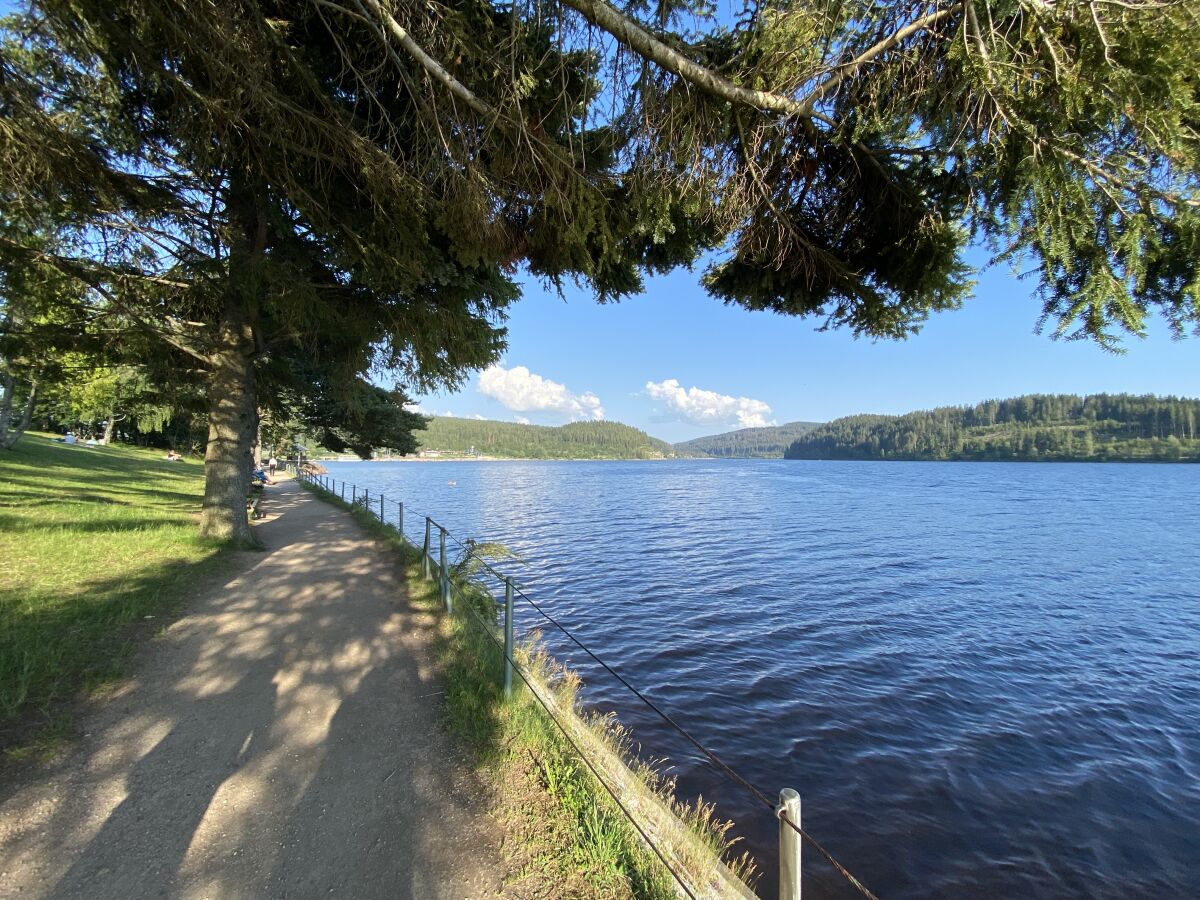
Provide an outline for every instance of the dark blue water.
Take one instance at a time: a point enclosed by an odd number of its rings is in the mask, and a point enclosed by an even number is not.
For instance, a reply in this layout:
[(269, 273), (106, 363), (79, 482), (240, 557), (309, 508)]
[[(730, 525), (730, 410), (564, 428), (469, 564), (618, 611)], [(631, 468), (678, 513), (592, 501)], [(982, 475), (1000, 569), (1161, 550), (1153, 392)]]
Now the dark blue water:
[[(460, 535), (505, 542), (525, 558), (514, 572), (529, 592), (743, 774), (770, 794), (790, 785), (803, 795), (805, 828), (881, 897), (977, 896), (1054, 897), (1199, 896), (1200, 888), (1200, 467), (1153, 465), (979, 464), (741, 461), (346, 463), (329, 466), (333, 475), (407, 501), (411, 536), (426, 512)], [(714, 799), (761, 862), (763, 895), (774, 893), (776, 825), (769, 812), (716, 772), (577, 652), (547, 630), (552, 651), (585, 675), (588, 703), (616, 711), (650, 757), (669, 757), (683, 796)], [(807, 896), (854, 896), (837, 875), (806, 850)]]

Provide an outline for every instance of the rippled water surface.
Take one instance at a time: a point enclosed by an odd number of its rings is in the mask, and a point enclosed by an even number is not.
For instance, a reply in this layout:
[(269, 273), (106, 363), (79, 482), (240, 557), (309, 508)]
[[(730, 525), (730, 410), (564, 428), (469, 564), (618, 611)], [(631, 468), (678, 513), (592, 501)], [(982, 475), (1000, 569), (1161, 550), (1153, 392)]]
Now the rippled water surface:
[[(1200, 896), (1200, 466), (694, 461), (658, 462), (340, 463), (329, 466), (333, 476), (407, 502), (409, 536), (416, 536), (427, 513), (461, 536), (503, 541), (525, 557), (514, 573), (526, 590), (742, 773), (772, 795), (786, 785), (802, 793), (805, 827), (881, 897), (974, 896)], [(684, 795), (714, 799), (761, 861), (763, 896), (773, 895), (776, 828), (770, 814), (704, 763), (614, 683), (547, 631), (554, 654), (585, 675), (588, 703), (617, 712), (650, 757), (669, 757)], [(838, 876), (805, 851), (806, 896), (852, 896)]]

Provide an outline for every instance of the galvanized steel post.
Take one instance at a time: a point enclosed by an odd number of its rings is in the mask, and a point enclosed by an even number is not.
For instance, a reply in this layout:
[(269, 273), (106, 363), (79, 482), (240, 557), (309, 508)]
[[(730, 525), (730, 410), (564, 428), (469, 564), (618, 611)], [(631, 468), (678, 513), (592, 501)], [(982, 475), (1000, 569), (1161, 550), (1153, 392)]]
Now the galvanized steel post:
[(356, 503), (357, 495), (357, 490), (355, 485), (352, 485), (352, 504)]
[(369, 513), (370, 511), (370, 505), (369, 490), (364, 487), (363, 496), (364, 500), (363, 505), (365, 510)]
[(505, 657), (504, 678), (505, 697), (510, 697), (512, 692), (513, 658), (514, 649), (513, 644), (513, 612), (514, 586), (512, 577), (505, 576), (505, 608), (504, 631), (504, 653)]
[(404, 536), (404, 509), (403, 502), (399, 501), (397, 502), (398, 510), (398, 516), (397, 529), (402, 539)]
[[(779, 819), (779, 892), (780, 900), (801, 900), (801, 856), (802, 840), (798, 830), (801, 826), (801, 797), (795, 789), (785, 788), (780, 791), (779, 802), (776, 812)], [(797, 827), (792, 828), (788, 821)]]
[(441, 595), (447, 611), (452, 611), (452, 605), (446, 551), (446, 531), (444, 527), (439, 526), (440, 534), (440, 543)]
[(340, 494), (340, 498), (344, 503), (344, 493), (345, 483), (344, 478), (341, 482)]
[(382, 524), (385, 521), (384, 508), (384, 496), (381, 492), (379, 500), (380, 510), (379, 516)]
[(431, 575), (430, 568), (431, 534), (431, 520), (427, 515), (425, 518), (425, 531), (422, 560), (422, 566), (423, 576), (425, 580), (429, 580)]

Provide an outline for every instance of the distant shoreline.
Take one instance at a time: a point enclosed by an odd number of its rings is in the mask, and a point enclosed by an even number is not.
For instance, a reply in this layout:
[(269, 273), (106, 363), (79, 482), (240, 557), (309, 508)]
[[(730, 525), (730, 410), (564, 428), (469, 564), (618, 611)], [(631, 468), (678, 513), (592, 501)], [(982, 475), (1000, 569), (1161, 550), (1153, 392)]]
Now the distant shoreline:
[(607, 457), (516, 457), (474, 456), (472, 457), (439, 457), (425, 458), (411, 457), (362, 459), (354, 458), (311, 458), (313, 462), (328, 463), (332, 462), (377, 463), (390, 462), (419, 463), (482, 462), (505, 461), (578, 462), (659, 462), (688, 459), (703, 459), (703, 457), (619, 458)]
[(784, 457), (678, 457), (646, 458), (579, 457), (573, 458), (549, 457), (511, 457), (477, 456), (473, 457), (449, 457), (421, 458), (407, 457), (363, 460), (356, 458), (311, 458), (315, 463), (384, 463), (389, 462), (418, 463), (493, 462), (637, 462), (656, 463), (682, 461), (729, 462), (742, 461), (817, 462), (894, 463), (931, 463), (986, 464), (1010, 463), (1027, 464), (1126, 464), (1199, 465), (1200, 459), (1108, 459), (1096, 458), (1074, 459), (1055, 458), (1047, 459), (1014, 458), (1002, 459), (925, 459), (903, 458), (855, 458), (837, 457), (788, 459)]

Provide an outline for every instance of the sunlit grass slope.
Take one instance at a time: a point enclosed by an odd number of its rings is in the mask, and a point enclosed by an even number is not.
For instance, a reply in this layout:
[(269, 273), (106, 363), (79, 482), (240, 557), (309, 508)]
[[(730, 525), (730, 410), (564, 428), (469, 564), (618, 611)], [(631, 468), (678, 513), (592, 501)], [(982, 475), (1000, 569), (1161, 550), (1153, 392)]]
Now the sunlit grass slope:
[(67, 446), (39, 436), (25, 435), (13, 451), (0, 451), (0, 723), (9, 726), (26, 712), (49, 710), (53, 703), (115, 676), (131, 643), (131, 624), (161, 614), (179, 600), (200, 568), (209, 566), (218, 551), (197, 537), (197, 520), (203, 488), (200, 462), (167, 462), (162, 452), (120, 447)]

